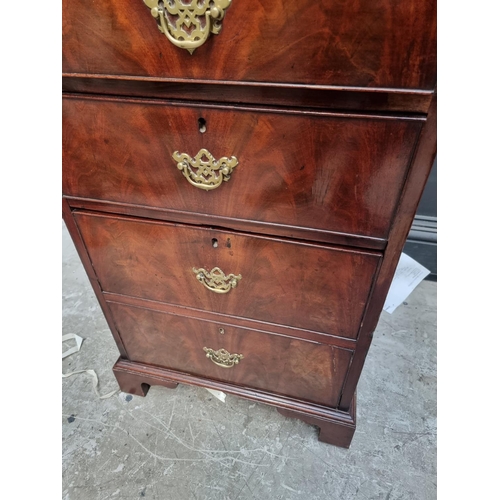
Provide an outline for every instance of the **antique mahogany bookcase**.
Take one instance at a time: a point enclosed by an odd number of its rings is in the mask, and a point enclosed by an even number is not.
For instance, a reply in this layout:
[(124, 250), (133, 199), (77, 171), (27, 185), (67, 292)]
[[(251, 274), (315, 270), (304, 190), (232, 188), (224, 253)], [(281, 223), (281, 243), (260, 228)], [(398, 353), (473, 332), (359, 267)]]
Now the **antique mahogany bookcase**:
[(121, 354), (113, 369), (122, 391), (143, 396), (152, 384), (173, 388), (179, 383), (207, 387), (275, 406), (282, 415), (299, 418), (320, 428), (319, 440), (348, 448), (355, 430), (356, 386), (394, 272), (436, 152), (436, 0), (292, 0), (129, 0), (86, 1), (63, 0), (63, 216)]

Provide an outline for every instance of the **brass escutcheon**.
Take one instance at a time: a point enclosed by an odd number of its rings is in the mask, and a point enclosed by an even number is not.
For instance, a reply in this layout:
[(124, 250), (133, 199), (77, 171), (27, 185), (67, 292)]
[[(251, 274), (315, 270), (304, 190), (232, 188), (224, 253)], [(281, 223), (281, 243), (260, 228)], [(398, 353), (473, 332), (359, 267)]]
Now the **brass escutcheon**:
[(244, 356), (240, 354), (230, 354), (226, 349), (220, 349), (216, 351), (210, 348), (204, 347), (203, 350), (206, 354), (206, 357), (210, 359), (214, 363), (219, 366), (225, 368), (230, 368), (239, 363)]
[(218, 160), (206, 149), (201, 149), (195, 157), (193, 158), (187, 154), (176, 151), (172, 154), (172, 158), (177, 162), (177, 167), (183, 174), (190, 184), (198, 188), (206, 190), (212, 190), (217, 188), (221, 185), (223, 181), (228, 181), (233, 170), (238, 164), (237, 158), (233, 155), (231, 158), (223, 157)]
[(220, 32), (226, 9), (230, 6), (232, 0), (143, 0), (145, 4), (150, 10), (152, 16), (156, 19), (159, 31), (165, 35), (171, 43), (180, 48), (186, 49), (192, 54), (194, 50), (204, 44), (211, 33), (216, 35)]
[(241, 274), (235, 275), (232, 273), (226, 276), (224, 272), (219, 268), (215, 266), (210, 272), (202, 268), (197, 269), (193, 267), (192, 270), (195, 274), (197, 279), (207, 288), (213, 292), (221, 294), (228, 293), (231, 289), (236, 287), (238, 283), (242, 278)]

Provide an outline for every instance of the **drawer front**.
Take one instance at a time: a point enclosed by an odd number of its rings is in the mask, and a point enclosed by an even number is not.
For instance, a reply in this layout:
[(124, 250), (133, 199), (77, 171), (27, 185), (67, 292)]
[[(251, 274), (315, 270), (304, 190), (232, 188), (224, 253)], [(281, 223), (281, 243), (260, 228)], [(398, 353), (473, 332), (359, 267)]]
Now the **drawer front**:
[(103, 291), (151, 300), (234, 316), (305, 329), (350, 338), (356, 337), (380, 257), (376, 252), (350, 251), (329, 247), (247, 235), (220, 230), (191, 227), (124, 217), (113, 217), (77, 211), (74, 215)]
[[(383, 240), (387, 235), (422, 122), (418, 120), (389, 118), (361, 118), (333, 115), (270, 112), (204, 107), (192, 107), (122, 100), (115, 101), (68, 98), (63, 103), (63, 192), (67, 195), (241, 220), (269, 226), (271, 232), (278, 223), (286, 229), (322, 232), (320, 240), (335, 242), (335, 238), (346, 234)], [(196, 156), (202, 150), (214, 156), (210, 168), (224, 157), (233, 162), (230, 175), (224, 176), (213, 170), (221, 184), (215, 188), (210, 183), (186, 177), (177, 165), (186, 160), (192, 175), (199, 172)]]
[(342, 0), (314, 1), (307, 0), (254, 2), (249, 0), (234, 0), (226, 11), (219, 34), (209, 36), (208, 40), (191, 55), (184, 49), (176, 47), (158, 29), (150, 9), (140, 0), (125, 3), (119, 0), (92, 2), (77, 0), (63, 0), (63, 72), (70, 73), (240, 81), (250, 81), (337, 85), (431, 89), (435, 86), (436, 46), (436, 0), (361, 0), (353, 3)]
[[(109, 302), (114, 321), (125, 346), (130, 360), (181, 371), (250, 388), (258, 389), (331, 406), (337, 405), (352, 354), (351, 351), (291, 338), (224, 325), (222, 335), (220, 325), (195, 319)], [(234, 356), (224, 355), (221, 349)]]

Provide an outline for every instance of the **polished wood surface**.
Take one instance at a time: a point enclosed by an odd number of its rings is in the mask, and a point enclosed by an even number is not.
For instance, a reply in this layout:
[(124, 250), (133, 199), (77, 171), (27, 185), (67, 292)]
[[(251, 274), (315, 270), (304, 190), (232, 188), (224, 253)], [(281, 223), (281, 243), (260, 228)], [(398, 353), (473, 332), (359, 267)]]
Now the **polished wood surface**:
[(65, 74), (63, 78), (63, 91), (67, 93), (104, 94), (131, 97), (145, 97), (165, 99), (186, 100), (234, 104), (256, 104), (274, 106), (292, 106), (296, 108), (312, 108), (329, 109), (338, 111), (381, 112), (387, 113), (396, 112), (423, 114), (427, 113), (433, 94), (432, 90), (419, 90), (307, 85), (301, 84), (283, 84), (264, 82), (217, 81), (184, 79), (166, 79), (151, 77), (131, 77), (116, 75), (79, 75)]
[(299, 412), (278, 407), (277, 409), (279, 413), (287, 417), (296, 418), (319, 428), (318, 440), (322, 442), (345, 448), (349, 448), (356, 428), (356, 398), (354, 397), (349, 408), (348, 413), (352, 420), (351, 422), (346, 422), (332, 421), (332, 419), (326, 419)]
[[(347, 436), (350, 429), (351, 438), (356, 425), (356, 397), (351, 403), (347, 411), (341, 411), (331, 406), (319, 405), (275, 393), (252, 389), (248, 387), (201, 377), (184, 372), (130, 361), (120, 357), (113, 367), (113, 371), (122, 389), (128, 389), (133, 394), (143, 395), (151, 385), (162, 385), (170, 388), (176, 383), (188, 384), (217, 390), (253, 401), (274, 406), (288, 416), (302, 419), (327, 430), (329, 443), (348, 448)], [(338, 440), (334, 439), (334, 433), (338, 435)]]
[(282, 325), (232, 316), (222, 313), (206, 310), (197, 309), (193, 307), (174, 305), (149, 299), (138, 298), (109, 292), (102, 292), (105, 300), (148, 309), (175, 315), (180, 315), (196, 319), (201, 319), (206, 323), (212, 323), (221, 326), (228, 325), (242, 329), (270, 332), (280, 336), (290, 337), (352, 350), (356, 348), (357, 343), (356, 339), (341, 337), (335, 335), (308, 330), (287, 325)]
[(340, 407), (346, 409), (349, 405), (355, 391), (373, 335), (376, 327), (388, 292), (413, 220), (428, 177), (431, 171), (437, 151), (437, 95), (435, 93), (427, 121), (420, 136), (417, 152), (413, 160), (412, 168), (402, 193), (397, 215), (390, 234), (388, 247), (385, 252), (380, 271), (373, 288), (360, 332), (357, 348), (350, 369)]
[[(286, 417), (297, 418), (319, 428), (319, 440), (326, 443), (345, 448), (349, 448), (356, 426), (356, 402), (354, 397), (348, 412), (338, 412), (330, 410), (327, 416), (323, 415), (317, 415), (311, 412), (311, 406), (306, 406), (307, 412), (287, 409), (291, 406), (295, 407), (300, 403), (296, 400), (287, 400), (285, 396), (267, 394), (263, 392), (258, 392), (240, 385), (233, 385), (214, 380), (197, 378), (184, 372), (175, 371), (129, 361), (120, 358), (112, 369), (122, 392), (145, 397), (152, 385), (159, 385), (174, 390), (178, 384), (172, 380), (179, 380), (183, 383), (187, 383), (220, 390), (253, 400), (274, 405), (280, 413)], [(324, 413), (325, 407), (313, 408), (312, 409)]]
[(114, 368), (113, 371), (119, 385), (121, 391), (130, 394), (136, 395), (141, 397), (145, 397), (149, 391), (151, 385), (159, 385), (171, 389), (175, 389), (179, 384), (169, 380), (151, 379), (151, 377), (144, 377), (138, 380), (136, 376), (127, 371)]
[(99, 280), (93, 268), (87, 251), (75, 221), (70, 207), (66, 199), (62, 199), (62, 216), (83, 265), (95, 294), (109, 326), (121, 356), (126, 357), (127, 353), (122, 341), (119, 333), (110, 317), (110, 313), (103, 295)]
[[(227, 218), (254, 221), (311, 231), (317, 229), (332, 242), (346, 234), (385, 239), (387, 235), (423, 119), (413, 118), (376, 117), (336, 114), (255, 110), (248, 108), (172, 105), (165, 102), (75, 98), (63, 100), (63, 194), (70, 196), (111, 201)], [(203, 147), (217, 158), (236, 156), (239, 162), (229, 181), (207, 193), (189, 184), (177, 167), (172, 155), (176, 150), (194, 157)], [(199, 118), (206, 122), (206, 132), (199, 131)], [(229, 220), (218, 225), (232, 225)]]
[[(272, 387), (274, 393), (330, 406), (337, 406), (345, 376), (352, 355), (350, 351), (319, 344), (226, 326), (222, 335), (218, 326), (203, 321), (115, 303), (108, 303), (131, 361), (159, 366), (251, 388), (267, 390)], [(216, 350), (223, 348), (232, 354), (242, 354), (243, 358), (238, 364), (230, 368), (219, 367), (206, 357), (204, 346)]]
[[(276, 1), (233, 0), (219, 32), (192, 54), (173, 46), (159, 30), (143, 0), (95, 2), (63, 1), (63, 216), (121, 354), (113, 370), (122, 390), (142, 396), (155, 384), (171, 388), (184, 383), (218, 390), (277, 407), (281, 413), (320, 427), (320, 441), (348, 448), (356, 426), (355, 391), (368, 350), (408, 232), (436, 152), (436, 0)], [(171, 157), (174, 150), (194, 156), (204, 147), (216, 157), (235, 155), (240, 160), (230, 180), (208, 193), (188, 184)], [(198, 282), (192, 267), (216, 268), (243, 276), (229, 294), (215, 294)], [(220, 368), (207, 359), (202, 347), (222, 348), (245, 357), (233, 368)]]
[[(381, 256), (374, 252), (342, 250), (338, 248), (253, 236), (215, 229), (184, 226), (133, 218), (104, 216), (98, 213), (75, 212), (74, 216), (101, 286), (104, 291), (180, 305), (252, 319), (334, 334), (341, 337), (356, 338), (368, 296)], [(197, 280), (192, 267), (210, 270), (218, 266), (225, 273), (241, 274), (242, 278), (237, 287), (225, 294), (214, 293)]]
[(81, 208), (86, 210), (97, 211), (104, 213), (135, 216), (150, 219), (213, 227), (226, 227), (239, 231), (258, 234), (329, 243), (344, 246), (357, 247), (376, 250), (384, 250), (387, 244), (385, 239), (352, 234), (327, 231), (311, 228), (269, 223), (263, 221), (216, 216), (205, 214), (163, 208), (147, 207), (139, 205), (84, 198), (64, 196), (71, 209)]
[(76, 0), (63, 0), (63, 73), (197, 78), (213, 80), (279, 82), (374, 87), (433, 89), (436, 77), (436, 0), (360, 0), (354, 3), (341, 0), (315, 1), (306, 0), (255, 2), (248, 0), (234, 0), (226, 13), (220, 34), (212, 37), (192, 55), (174, 46), (158, 31), (156, 22), (141, 0), (125, 3), (119, 0), (92, 2)]

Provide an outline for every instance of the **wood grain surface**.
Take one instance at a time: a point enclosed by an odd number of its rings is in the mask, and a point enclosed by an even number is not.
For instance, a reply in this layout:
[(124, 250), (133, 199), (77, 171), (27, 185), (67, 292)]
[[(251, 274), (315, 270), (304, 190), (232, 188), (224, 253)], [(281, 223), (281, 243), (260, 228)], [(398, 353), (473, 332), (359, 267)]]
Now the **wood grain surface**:
[[(219, 32), (192, 54), (171, 44), (159, 30), (143, 0), (94, 2), (63, 0), (63, 215), (122, 356), (113, 369), (122, 389), (143, 396), (152, 384), (174, 388), (178, 382), (208, 387), (276, 406), (283, 413), (320, 427), (320, 440), (348, 448), (355, 429), (355, 391), (380, 313), (436, 152), (436, 0), (305, 0), (260, 2), (233, 0)], [(188, 184), (171, 156), (176, 151), (194, 156), (204, 147), (217, 158), (235, 155), (239, 163), (229, 180), (213, 191), (206, 192)], [(242, 274), (237, 286), (224, 295), (211, 292), (198, 281), (192, 267)], [(203, 347), (245, 356), (234, 368), (219, 368), (206, 357)]]
[(349, 448), (356, 428), (356, 398), (354, 397), (348, 412), (352, 418), (352, 422), (347, 423), (343, 422), (341, 423), (332, 419), (323, 419), (300, 412), (285, 409), (278, 407), (278, 412), (286, 417), (297, 418), (309, 424), (319, 427), (319, 431), (318, 440), (329, 444), (344, 448)]
[[(319, 344), (226, 326), (224, 334), (220, 334), (216, 326), (202, 321), (116, 303), (109, 303), (116, 325), (125, 344), (131, 361), (159, 366), (251, 388), (259, 389), (330, 406), (337, 406), (345, 375), (352, 355), (350, 351)], [(232, 354), (243, 354), (243, 359), (231, 368), (219, 367), (206, 357), (204, 346), (216, 350), (223, 348)]]
[[(63, 191), (64, 195), (175, 210), (189, 213), (272, 224), (268, 231), (274, 232), (274, 226), (280, 225), (292, 232), (297, 228), (307, 231), (309, 238), (340, 243), (344, 234), (383, 239), (387, 236), (413, 151), (422, 123), (421, 119), (381, 117), (362, 117), (341, 114), (274, 111), (268, 112), (245, 108), (173, 105), (163, 102), (68, 98), (63, 102)], [(209, 192), (194, 187), (184, 178), (172, 156), (176, 150), (194, 157), (204, 147), (217, 158), (236, 156), (239, 162), (229, 181)], [(207, 123), (203, 134), (199, 128), (200, 117)], [(315, 228), (323, 233), (316, 238), (312, 233)], [(217, 224), (231, 227), (230, 220)]]
[(223, 313), (218, 313), (211, 311), (198, 309), (185, 306), (174, 305), (149, 299), (139, 298), (104, 291), (103, 295), (106, 301), (117, 302), (126, 305), (146, 308), (151, 310), (203, 320), (207, 324), (211, 323), (223, 328), (226, 325), (248, 330), (270, 332), (276, 335), (301, 339), (317, 343), (326, 344), (350, 350), (355, 350), (357, 343), (356, 339), (336, 336), (330, 333), (322, 333), (295, 327), (288, 325), (280, 325), (272, 323), (227, 315)]
[[(133, 218), (115, 217), (75, 211), (74, 216), (103, 291), (143, 298), (246, 318), (293, 326), (352, 338), (356, 338), (367, 299), (381, 256), (374, 252), (350, 251), (329, 247), (253, 236), (215, 229), (184, 226)], [(226, 274), (241, 274), (242, 278), (237, 287), (224, 294), (214, 293), (197, 280), (193, 267), (211, 270), (217, 266)]]
[(432, 98), (432, 90), (370, 88), (338, 86), (322, 86), (260, 82), (251, 82), (211, 80), (194, 80), (183, 78), (132, 77), (116, 75), (63, 74), (63, 92), (111, 95), (129, 97), (145, 97), (165, 99), (186, 100), (233, 104), (254, 104), (274, 106), (291, 106), (297, 108), (317, 108), (341, 111), (376, 112), (389, 113), (394, 112), (426, 114)]
[(254, 401), (297, 412), (296, 418), (302, 418), (302, 416), (311, 416), (321, 420), (348, 426), (355, 426), (356, 420), (355, 416), (356, 402), (354, 397), (348, 410), (343, 411), (331, 406), (322, 405), (270, 392), (253, 389), (243, 386), (207, 378), (172, 369), (131, 361), (120, 357), (112, 368), (116, 376), (119, 372), (128, 376), (127, 385), (134, 386), (138, 391), (134, 393), (140, 393), (140, 384), (145, 389), (144, 385), (163, 385), (170, 386), (174, 383), (186, 384), (218, 390)]
[(331, 85), (431, 89), (435, 86), (436, 44), (436, 0), (361, 0), (354, 2), (339, 0), (307, 0), (254, 2), (250, 0), (234, 0), (227, 12), (219, 35), (214, 35), (191, 55), (185, 50), (175, 47), (158, 30), (149, 10), (141, 0), (93, 2), (77, 0), (63, 0), (63, 72), (67, 73), (197, 78), (214, 80), (280, 82)]
[(71, 208), (66, 199), (62, 199), (62, 215), (68, 231), (71, 237), (83, 266), (109, 327), (113, 336), (121, 356), (127, 358), (127, 353), (119, 334), (114, 324), (106, 302), (103, 296), (99, 280), (92, 265), (87, 251), (78, 228), (74, 219)]
[(397, 266), (421, 197), (437, 153), (437, 94), (435, 92), (427, 121), (422, 131), (416, 153), (414, 157), (412, 167), (403, 191), (396, 216), (390, 233), (389, 242), (374, 286), (370, 298), (362, 323), (358, 344), (349, 372), (341, 402), (341, 408), (347, 409), (354, 395), (371, 342), (376, 327), (388, 292), (390, 288)]

